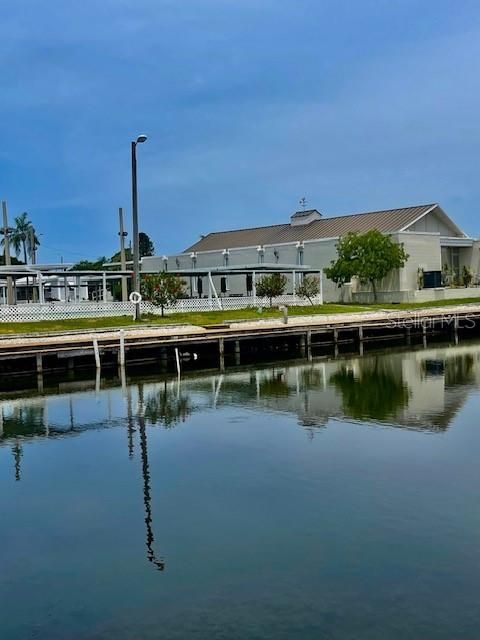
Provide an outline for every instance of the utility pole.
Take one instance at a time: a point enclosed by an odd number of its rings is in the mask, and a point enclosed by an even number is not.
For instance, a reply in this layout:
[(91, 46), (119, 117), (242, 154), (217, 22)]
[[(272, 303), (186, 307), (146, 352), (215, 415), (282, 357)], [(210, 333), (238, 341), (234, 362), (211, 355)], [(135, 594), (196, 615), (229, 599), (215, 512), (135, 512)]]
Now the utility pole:
[[(124, 226), (123, 210), (120, 206), (119, 211), (119, 228), (120, 244), (120, 248), (121, 270), (126, 272), (125, 238), (128, 235), (126, 231), (125, 233)], [(122, 302), (128, 302), (128, 297), (127, 276), (122, 275), (121, 281), (122, 285)]]
[[(35, 265), (37, 261), (36, 252), (36, 246), (35, 231), (33, 227), (34, 226), (30, 226), (29, 231), (29, 236), (30, 236), (29, 240), (31, 255), (31, 261), (32, 265)], [(35, 285), (35, 280), (34, 278), (32, 289), (32, 302), (38, 302), (38, 298), (37, 291)], [(27, 279), (28, 281), (28, 276)]]
[[(11, 231), (8, 226), (7, 202), (2, 200), (3, 222), (4, 248), (5, 266), (7, 267), (11, 266), (10, 252), (10, 248), (9, 244), (10, 240), (9, 235)], [(14, 304), (13, 293), (13, 284), (11, 276), (7, 276), (7, 304), (11, 305)]]
[(35, 265), (37, 262), (37, 258), (36, 254), (37, 248), (35, 236), (35, 231), (32, 225), (29, 229), (30, 242), (31, 252), (31, 257), (32, 265)]

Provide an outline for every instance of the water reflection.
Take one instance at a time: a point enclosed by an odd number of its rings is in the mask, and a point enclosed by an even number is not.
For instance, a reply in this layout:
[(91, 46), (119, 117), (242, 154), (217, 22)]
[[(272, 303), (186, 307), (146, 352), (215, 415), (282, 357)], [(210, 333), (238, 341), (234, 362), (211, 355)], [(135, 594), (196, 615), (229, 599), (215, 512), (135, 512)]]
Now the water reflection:
[(136, 430), (142, 425), (170, 429), (186, 421), (193, 413), (225, 406), (238, 406), (294, 414), (302, 426), (323, 426), (332, 418), (347, 418), (382, 422), (394, 427), (413, 427), (435, 431), (440, 427), (446, 429), (458, 409), (480, 381), (480, 345), (472, 343), (464, 346), (430, 348), (426, 350), (346, 357), (340, 359), (276, 364), (255, 369), (247, 368), (217, 375), (193, 373), (181, 380), (158, 380), (156, 376), (146, 377), (139, 383), (120, 385), (121, 379), (102, 383), (100, 390), (96, 381), (64, 382), (51, 389), (44, 384), (44, 392), (34, 394), (30, 391), (0, 392), (0, 444), (20, 447), (27, 439), (74, 435), (89, 429), (126, 427), (128, 457), (133, 459)]
[(192, 409), (191, 401), (188, 395), (184, 394), (180, 385), (175, 389), (165, 381), (163, 385), (159, 385), (159, 388), (149, 393), (144, 402), (144, 416), (151, 425), (155, 425), (159, 424), (166, 428), (174, 427), (180, 421), (184, 422), (191, 413)]
[(149, 428), (172, 429), (187, 421), (193, 413), (235, 406), (256, 411), (279, 412), (292, 415), (310, 438), (331, 424), (332, 419), (348, 419), (436, 433), (446, 430), (470, 393), (479, 386), (480, 378), (480, 345), (470, 343), (452, 347), (430, 347), (424, 350), (403, 351), (310, 362), (276, 364), (255, 369), (247, 368), (217, 375), (193, 373), (181, 380), (158, 380), (157, 375), (132, 384), (121, 371), (117, 380), (67, 381), (49, 389), (45, 379), (36, 391), (0, 392), (0, 446), (10, 447), (13, 460), (12, 473), (17, 481), (22, 481), (23, 447), (31, 440), (73, 436), (91, 429), (126, 428), (126, 455), (134, 462), (137, 434), (142, 475), (146, 554), (149, 563), (162, 572), (166, 561), (155, 552), (155, 544), (148, 442)]
[(400, 372), (392, 370), (390, 360), (378, 356), (368, 360), (360, 367), (358, 373), (352, 368), (343, 366), (331, 376), (330, 381), (341, 393), (343, 400), (343, 408), (346, 415), (358, 419), (370, 419), (382, 421), (397, 415), (398, 411), (407, 405), (410, 393), (408, 386)]
[(153, 547), (155, 540), (153, 530), (150, 477), (150, 469), (148, 457), (148, 446), (145, 420), (146, 410), (144, 399), (144, 385), (139, 383), (138, 387), (139, 407), (138, 417), (140, 440), (140, 446), (142, 467), (143, 489), (145, 516), (147, 560), (154, 565), (158, 570), (163, 571), (165, 567), (165, 563), (163, 559), (157, 557)]

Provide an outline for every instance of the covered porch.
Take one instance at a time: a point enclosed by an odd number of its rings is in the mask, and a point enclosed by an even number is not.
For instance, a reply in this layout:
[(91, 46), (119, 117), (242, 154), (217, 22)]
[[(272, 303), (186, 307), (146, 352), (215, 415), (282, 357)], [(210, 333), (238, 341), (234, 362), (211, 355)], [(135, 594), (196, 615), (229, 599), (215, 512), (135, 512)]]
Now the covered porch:
[(122, 295), (124, 288), (126, 293), (127, 282), (132, 276), (131, 271), (93, 271), (73, 270), (70, 265), (18, 265), (8, 267), (0, 266), (0, 305), (11, 305), (35, 303), (75, 303), (97, 301), (112, 302), (112, 284), (122, 283)]
[(480, 242), (470, 238), (454, 238), (442, 237), (440, 241), (441, 251), (442, 275), (442, 285), (446, 287), (456, 288), (457, 287), (476, 287), (480, 286)]
[[(317, 304), (323, 304), (323, 271), (307, 265), (281, 264), (274, 263), (257, 263), (220, 267), (197, 268), (172, 270), (171, 273), (180, 277), (185, 281), (188, 295), (188, 302), (192, 302), (195, 307), (210, 309), (216, 308), (220, 309), (229, 308), (236, 303), (238, 307), (243, 306), (258, 306), (262, 301), (257, 295), (257, 283), (262, 276), (278, 273), (287, 276), (287, 282), (285, 294), (275, 299), (280, 303), (298, 303), (297, 296), (297, 287), (305, 275), (316, 275), (319, 279), (319, 293), (316, 300)], [(153, 274), (159, 271), (142, 270), (142, 274)], [(187, 300), (180, 300), (178, 304), (187, 303)]]

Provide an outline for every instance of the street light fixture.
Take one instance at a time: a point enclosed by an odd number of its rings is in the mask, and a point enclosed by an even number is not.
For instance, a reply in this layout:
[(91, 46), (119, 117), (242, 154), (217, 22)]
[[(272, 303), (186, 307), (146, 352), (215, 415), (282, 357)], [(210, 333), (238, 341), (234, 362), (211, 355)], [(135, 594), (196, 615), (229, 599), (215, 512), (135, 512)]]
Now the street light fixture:
[[(147, 138), (146, 134), (142, 134), (137, 137), (136, 141), (131, 142), (132, 181), (132, 218), (133, 252), (133, 290), (140, 293), (140, 266), (139, 243), (138, 214), (138, 202), (137, 179), (137, 170), (136, 149), (137, 145), (146, 142)], [(135, 318), (137, 321), (140, 317), (140, 304), (135, 305)]]

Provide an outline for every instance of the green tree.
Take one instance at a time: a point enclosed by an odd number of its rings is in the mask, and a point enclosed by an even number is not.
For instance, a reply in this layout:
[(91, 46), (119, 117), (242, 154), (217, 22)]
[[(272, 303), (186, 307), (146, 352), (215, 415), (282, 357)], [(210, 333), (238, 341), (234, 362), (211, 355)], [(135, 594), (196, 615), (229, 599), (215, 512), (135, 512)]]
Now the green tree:
[(139, 251), (140, 257), (146, 257), (154, 255), (154, 245), (149, 236), (143, 232), (139, 232)]
[(157, 274), (150, 274), (142, 276), (141, 289), (142, 296), (153, 304), (161, 307), (161, 315), (164, 316), (164, 310), (175, 303), (178, 299), (185, 295), (185, 283), (180, 277), (168, 272), (161, 272)]
[[(111, 257), (109, 261), (113, 263), (120, 263), (121, 261), (121, 252), (119, 251), (114, 254)], [(133, 258), (132, 251), (130, 248), (126, 248), (125, 251), (125, 258), (127, 262), (132, 260)]]
[(287, 280), (285, 275), (278, 273), (275, 273), (263, 276), (256, 285), (256, 290), (257, 296), (269, 298), (271, 307), (272, 305), (273, 298), (283, 294), (286, 286)]
[(318, 277), (305, 275), (301, 283), (297, 287), (297, 295), (302, 298), (306, 298), (313, 306), (313, 298), (319, 294), (320, 290), (320, 282)]
[[(11, 262), (11, 265), (20, 265), (24, 264), (23, 262), (19, 260), (14, 256), (10, 258)], [(0, 256), (0, 266), (5, 266), (5, 257), (2, 253)], [(2, 245), (3, 243), (3, 237), (1, 243)]]
[(325, 271), (326, 276), (340, 286), (350, 281), (352, 277), (357, 277), (362, 284), (371, 284), (374, 300), (377, 301), (377, 283), (394, 269), (403, 267), (409, 256), (405, 251), (403, 244), (397, 244), (388, 236), (375, 229), (362, 234), (351, 232), (340, 238), (336, 246), (338, 256)]
[(100, 256), (96, 261), (92, 261), (85, 259), (80, 261), (74, 265), (73, 270), (94, 271), (104, 271), (107, 269), (102, 265), (107, 262), (106, 256)]
[[(21, 254), (24, 262), (22, 263), (27, 264), (28, 257), (33, 258), (36, 249), (40, 244), (32, 223), (28, 218), (28, 212), (23, 212), (22, 214), (14, 218), (15, 227), (14, 227), (9, 236), (9, 243), (18, 259)], [(1, 243), (4, 246), (5, 239), (3, 237)]]

